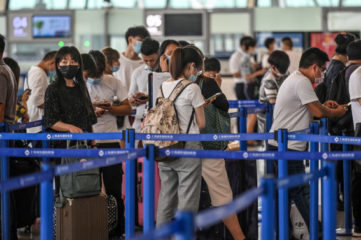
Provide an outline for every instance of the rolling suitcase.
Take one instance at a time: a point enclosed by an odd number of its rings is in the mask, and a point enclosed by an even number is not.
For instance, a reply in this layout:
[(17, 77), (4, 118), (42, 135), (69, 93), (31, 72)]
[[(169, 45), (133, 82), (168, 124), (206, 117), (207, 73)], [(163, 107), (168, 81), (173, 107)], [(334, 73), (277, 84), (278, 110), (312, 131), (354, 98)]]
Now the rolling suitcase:
[(56, 240), (108, 240), (108, 227), (106, 196), (98, 195), (96, 196), (73, 199), (66, 199), (65, 206), (56, 209)]

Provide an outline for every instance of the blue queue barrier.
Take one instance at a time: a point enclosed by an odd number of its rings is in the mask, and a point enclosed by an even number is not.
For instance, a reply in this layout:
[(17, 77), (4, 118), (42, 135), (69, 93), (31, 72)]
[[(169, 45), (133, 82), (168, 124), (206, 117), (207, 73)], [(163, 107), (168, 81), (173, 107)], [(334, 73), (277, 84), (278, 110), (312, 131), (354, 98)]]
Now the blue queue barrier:
[[(136, 202), (135, 195), (135, 185), (136, 161), (127, 161), (125, 168), (125, 205), (126, 203), (125, 212), (125, 229), (126, 239), (128, 239), (133, 236), (134, 236), (135, 232), (134, 225), (135, 227), (135, 206)], [(131, 150), (135, 148), (135, 129), (129, 129), (125, 131), (125, 137), (126, 149)]]
[[(310, 182), (310, 227), (309, 231), (310, 235), (310, 240), (318, 240), (318, 207), (318, 195), (319, 189), (318, 185), (319, 181), (320, 180), (316, 179)], [(310, 159), (310, 172), (318, 171), (319, 169), (319, 160), (317, 159)], [(312, 133), (313, 134), (318, 135), (319, 133), (319, 123), (317, 122), (311, 122), (310, 126)], [(317, 152), (319, 151), (319, 147), (317, 142), (310, 142), (310, 152)]]
[[(343, 156), (347, 160), (354, 159), (361, 156), (361, 153), (353, 152), (355, 153), (346, 153), (342, 154), (337, 152), (331, 153), (320, 153), (316, 154), (312, 153), (304, 153), (300, 152), (299, 154), (289, 153), (281, 153), (267, 152), (263, 153), (255, 152), (247, 152), (241, 151), (237, 153), (237, 156), (233, 154), (235, 159), (239, 159), (240, 155), (246, 158), (251, 159), (257, 159), (262, 158), (269, 159), (282, 158), (291, 160), (294, 159), (300, 159), (304, 158), (311, 159), (315, 158), (334, 159), (339, 159)], [(360, 139), (356, 138), (347, 137), (341, 138), (342, 137), (333, 138), (335, 137), (321, 138), (319, 136), (300, 134), (289, 133), (288, 136), (290, 139), (299, 140), (303, 140), (307, 138), (309, 142), (310, 141), (336, 142), (337, 143), (347, 142), (358, 143), (360, 144)], [(99, 134), (82, 136), (75, 134), (68, 134), (68, 136), (54, 136), (49, 134), (47, 135), (43, 135), (39, 138), (47, 137), (47, 140), (57, 138), (83, 139), (93, 138), (95, 135), (104, 137), (104, 134)], [(206, 136), (199, 136), (197, 137), (203, 140), (217, 140), (221, 141), (229, 138), (235, 141), (235, 137), (231, 134), (210, 134)], [(249, 136), (244, 136), (241, 134), (236, 134), (236, 138), (245, 140), (252, 139), (258, 139), (256, 134)], [(11, 136), (12, 134), (0, 134), (1, 140), (16, 139), (15, 136)], [(146, 139), (150, 139), (147, 137), (152, 137), (157, 136), (159, 141), (159, 136), (155, 135), (145, 134), (147, 135), (137, 135), (141, 138), (146, 137)], [(271, 139), (270, 135), (264, 134), (258, 134), (258, 136), (267, 139)], [(223, 152), (220, 153), (224, 159), (228, 156), (224, 156)], [(185, 136), (178, 136), (180, 139), (188, 137)], [(165, 135), (166, 139), (169, 140), (168, 135)], [(194, 136), (189, 136), (194, 141)], [(165, 150), (162, 154), (168, 154)], [(168, 150), (170, 153), (175, 150)], [(190, 151), (193, 157), (194, 152)], [(209, 150), (208, 152), (214, 156)], [(183, 150), (176, 150), (181, 152)], [(214, 139), (215, 136), (218, 139)], [(49, 156), (53, 156), (50, 153)]]
[[(344, 235), (351, 236), (352, 234), (352, 221), (351, 200), (351, 175), (352, 177), (351, 168), (351, 162), (346, 160), (343, 160), (343, 171), (344, 191), (344, 212), (345, 226), (345, 230)], [(349, 151), (349, 147), (347, 144), (343, 144), (343, 152), (346, 152), (345, 153)]]
[[(288, 194), (288, 190), (284, 188), (278, 189), (278, 213), (279, 219), (278, 223), (279, 235), (279, 240), (288, 240), (289, 236), (289, 213)], [(278, 152), (287, 152), (288, 133), (286, 129), (281, 129), (277, 131), (278, 141)], [(288, 173), (288, 164), (286, 159), (280, 158), (282, 159), (278, 159), (278, 179), (287, 177)]]
[[(2, 218), (1, 224), (2, 230), (1, 235), (2, 233), (2, 239), (6, 240), (10, 239), (10, 200), (9, 191), (5, 191), (1, 193), (1, 220)], [(8, 156), (1, 155), (1, 181), (4, 181), (8, 180), (9, 176), (9, 160)], [(1, 139), (1, 148), (7, 148), (8, 146), (8, 140)], [(8, 125), (6, 122), (4, 125), (4, 131), (8, 133)]]

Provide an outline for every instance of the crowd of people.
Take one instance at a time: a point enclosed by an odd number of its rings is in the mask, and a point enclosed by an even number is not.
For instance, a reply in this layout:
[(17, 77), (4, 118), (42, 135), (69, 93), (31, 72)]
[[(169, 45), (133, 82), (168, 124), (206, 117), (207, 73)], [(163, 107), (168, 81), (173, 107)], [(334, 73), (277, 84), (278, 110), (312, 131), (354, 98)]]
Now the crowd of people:
[[(11, 58), (0, 58), (0, 122), (13, 123), (20, 118), (24, 122), (44, 119), (44, 129), (48, 132), (88, 133), (115, 132), (132, 127), (139, 133), (149, 110), (158, 103), (157, 97), (173, 100), (176, 113), (176, 119), (180, 133), (194, 134), (205, 133), (226, 133), (227, 127), (229, 104), (221, 89), (220, 63), (215, 57), (205, 57), (199, 48), (186, 42), (168, 39), (160, 43), (152, 38), (146, 28), (140, 26), (127, 29), (125, 38), (127, 47), (124, 53), (110, 47), (81, 54), (76, 47), (68, 46), (47, 53), (37, 65), (31, 67), (28, 72), (22, 97), (17, 99), (20, 74), (19, 65)], [(336, 52), (328, 65), (329, 56), (318, 48), (309, 48), (302, 53), (292, 50), (292, 39), (287, 37), (282, 40), (282, 50), (276, 50), (276, 39), (268, 38), (265, 42), (267, 52), (258, 63), (253, 58), (257, 42), (250, 36), (241, 37), (239, 47), (230, 58), (229, 65), (235, 81), (235, 92), (238, 100), (257, 99), (262, 103), (275, 104), (272, 129), (266, 129), (265, 114), (249, 114), (247, 124), (247, 132), (273, 132), (279, 129), (294, 131), (306, 129), (314, 118), (329, 117), (332, 121), (330, 134), (339, 134), (335, 129), (346, 131), (349, 136), (361, 136), (361, 41), (350, 33), (340, 33), (335, 40), (337, 44)], [(232, 202), (233, 194), (224, 159), (179, 158), (158, 163), (161, 186), (157, 210), (156, 222), (158, 226), (171, 221), (177, 209), (198, 212), (201, 193), (202, 177), (207, 186), (212, 206), (216, 207)], [(124, 234), (124, 203), (122, 197), (122, 164), (101, 168), (102, 193), (114, 196), (118, 207), (118, 224), (111, 237), (117, 238)], [(361, 183), (361, 168), (356, 161), (353, 166), (353, 213), (355, 220), (354, 233), (361, 235), (361, 209), (358, 188)], [(308, 187), (300, 186), (289, 191), (290, 200), (294, 201), (302, 217), (309, 229), (309, 208)], [(245, 231), (236, 214), (222, 220), (234, 239), (258, 239)], [(228, 144), (191, 141), (184, 144), (186, 149), (208, 149), (225, 150)], [(88, 142), (89, 148), (121, 148), (125, 146), (120, 140), (96, 140)], [(288, 162), (288, 174), (305, 173), (304, 160)], [(305, 142), (289, 141), (288, 151), (305, 151), (308, 147)], [(68, 148), (68, 142), (59, 141), (51, 143), (53, 148)], [(58, 198), (61, 190), (59, 179), (55, 179), (55, 194)], [(270, 139), (267, 150), (277, 150), (277, 142)], [(4, 53), (5, 39), (0, 37), (0, 56)], [(42, 131), (41, 127), (27, 129), (27, 133), (38, 133)], [(53, 159), (54, 164), (60, 164), (60, 159)], [(130, 116), (133, 109), (137, 110), (135, 116)], [(256, 145), (256, 141), (249, 141), (248, 145)], [(339, 98), (340, 92), (347, 100)], [(273, 170), (277, 175), (277, 164)], [(137, 148), (143, 144), (137, 141)], [(157, 77), (162, 79), (157, 85)]]

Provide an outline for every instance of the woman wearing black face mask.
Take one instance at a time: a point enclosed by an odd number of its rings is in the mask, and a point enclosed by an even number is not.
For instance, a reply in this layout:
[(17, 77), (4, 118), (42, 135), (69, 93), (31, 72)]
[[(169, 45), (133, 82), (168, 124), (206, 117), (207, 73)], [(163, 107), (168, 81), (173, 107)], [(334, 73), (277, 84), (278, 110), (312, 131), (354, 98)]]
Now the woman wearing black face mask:
[[(51, 132), (66, 132), (75, 133), (92, 132), (92, 125), (97, 122), (87, 89), (82, 74), (82, 65), (81, 56), (78, 50), (74, 47), (62, 47), (57, 53), (55, 61), (56, 73), (57, 76), (54, 82), (48, 86), (45, 94), (44, 111), (44, 126), (46, 131)], [(54, 141), (50, 143), (52, 148), (66, 148), (67, 146), (66, 141)], [(56, 187), (55, 194), (59, 195), (59, 177), (55, 178)], [(61, 158), (57, 158), (51, 160), (57, 164), (61, 164)], [(95, 141), (92, 141), (92, 146), (95, 146)]]
[(55, 61), (57, 77), (55, 81), (48, 88), (45, 95), (44, 118), (44, 122), (46, 131), (57, 132), (68, 132), (73, 133), (92, 132), (92, 125), (96, 123), (96, 119), (87, 89), (82, 74), (82, 63), (79, 51), (74, 47), (63, 47), (57, 53)]

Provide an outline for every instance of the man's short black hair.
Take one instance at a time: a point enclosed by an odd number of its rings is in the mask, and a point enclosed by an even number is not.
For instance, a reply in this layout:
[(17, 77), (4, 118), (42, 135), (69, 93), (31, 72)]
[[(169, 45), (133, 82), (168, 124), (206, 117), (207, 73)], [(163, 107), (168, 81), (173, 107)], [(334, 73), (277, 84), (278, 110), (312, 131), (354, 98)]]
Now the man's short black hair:
[(55, 57), (57, 53), (57, 51), (51, 51), (47, 53), (46, 53), (42, 60), (43, 61), (49, 61), (53, 59), (55, 60)]
[(350, 61), (351, 60), (361, 60), (361, 40), (357, 40), (348, 44), (347, 49), (347, 55)]
[(204, 60), (204, 68), (206, 72), (209, 71), (214, 71), (218, 73), (220, 72), (221, 68), (220, 62), (217, 58), (213, 57), (209, 57)]
[(5, 37), (4, 36), (0, 34), (0, 55), (2, 58), (5, 48)]
[(274, 50), (276, 51), (272, 52), (268, 59), (268, 63), (271, 65), (276, 67), (278, 71), (282, 74), (285, 74), (289, 68), (290, 62), (289, 56), (284, 52), (279, 50)]
[(289, 48), (293, 48), (293, 42), (291, 38), (289, 37), (284, 37), (283, 39), (282, 37), (282, 42), (283, 44), (288, 46)]
[(275, 38), (269, 37), (268, 39), (267, 37), (264, 43), (265, 46), (268, 50), (270, 46), (274, 43), (275, 43)]
[(303, 54), (302, 54), (299, 66), (301, 68), (307, 68), (315, 64), (320, 67), (324, 65), (329, 59), (328, 55), (323, 51), (318, 48), (312, 47), (303, 52)]
[(143, 42), (141, 48), (141, 54), (148, 56), (154, 54), (158, 53), (159, 47), (160, 46), (159, 42), (155, 40), (150, 38), (146, 38)]
[(240, 41), (240, 46), (244, 46), (246, 51), (251, 47), (255, 47), (256, 45), (256, 41), (254, 40), (255, 39), (249, 36), (244, 36), (246, 37), (242, 37)]
[(125, 36), (127, 44), (128, 45), (129, 43), (128, 38), (131, 37), (139, 37), (143, 39), (144, 39), (151, 36), (150, 35), (147, 29), (143, 26), (138, 26), (129, 28), (128, 29)]

